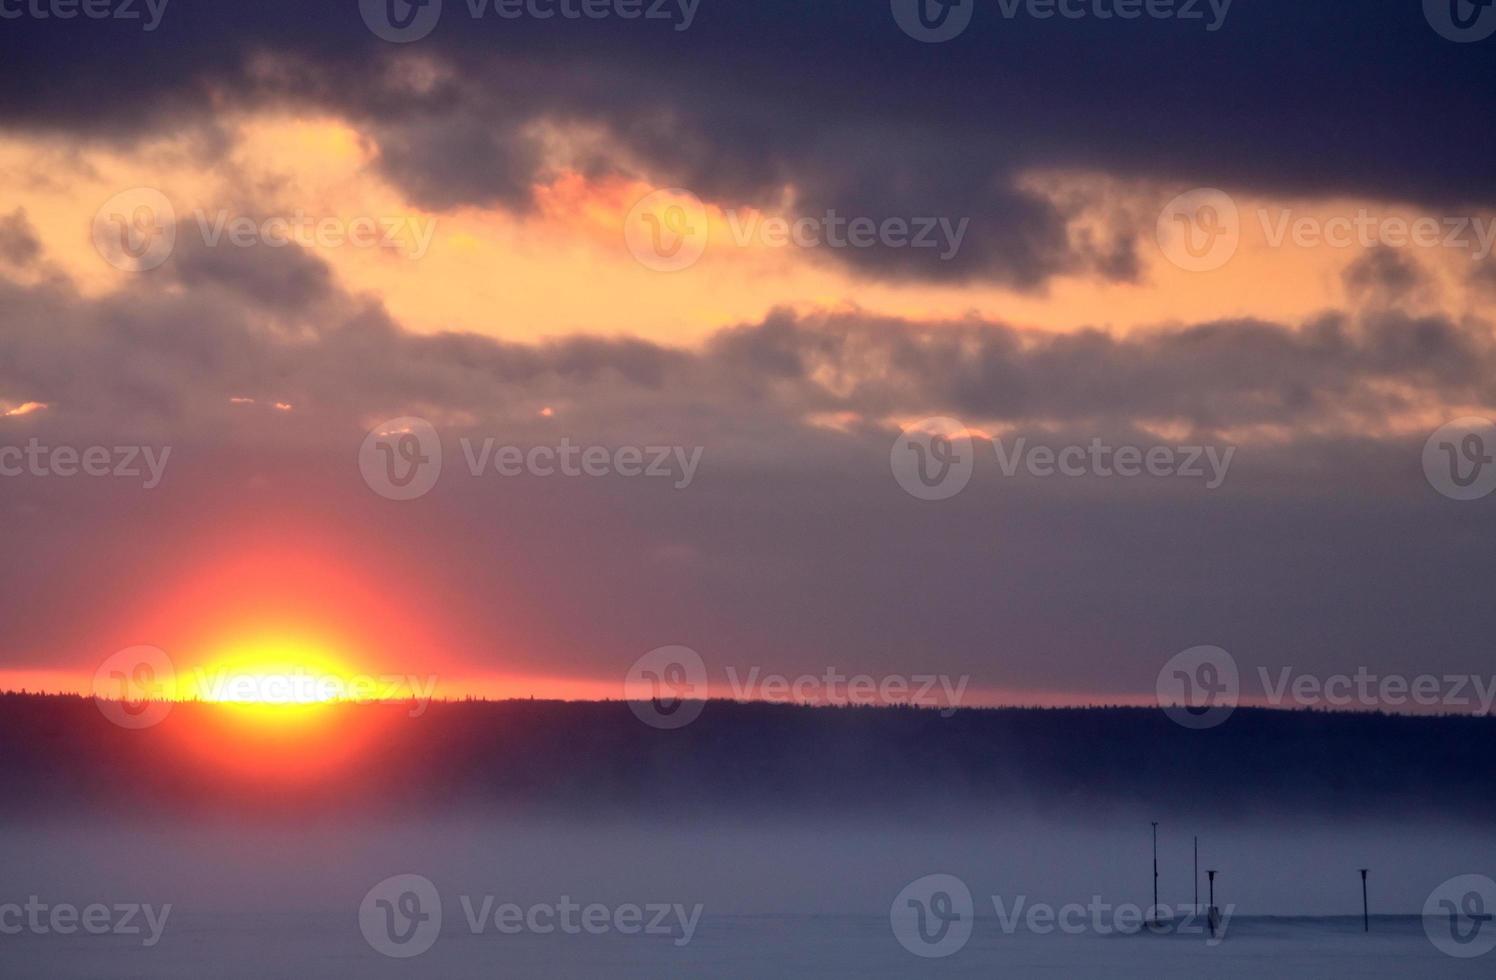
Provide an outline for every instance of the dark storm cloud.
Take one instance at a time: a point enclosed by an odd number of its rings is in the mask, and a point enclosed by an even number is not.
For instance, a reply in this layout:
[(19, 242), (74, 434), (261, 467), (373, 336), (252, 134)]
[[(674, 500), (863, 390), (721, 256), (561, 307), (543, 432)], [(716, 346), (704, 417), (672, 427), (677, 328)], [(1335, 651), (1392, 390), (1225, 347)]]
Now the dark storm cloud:
[[(1133, 278), (1138, 265), (1127, 233), (1102, 242), (1067, 242), (1061, 211), (1015, 185), (1015, 175), (1030, 168), (1091, 169), (1126, 177), (1246, 188), (1266, 194), (1360, 194), (1440, 207), (1496, 204), (1496, 133), (1484, 124), (1496, 83), (1487, 46), (1451, 44), (1429, 27), (1417, 2), (1382, 0), (1354, 5), (1248, 0), (1234, 4), (1219, 31), (1181, 20), (1006, 19), (997, 3), (980, 3), (968, 31), (947, 44), (920, 44), (899, 31), (886, 3), (807, 4), (794, 0), (707, 0), (686, 32), (651, 21), (471, 20), (466, 3), (448, 1), (436, 31), (412, 45), (389, 45), (367, 30), (353, 1), (324, 4), (177, 0), (154, 33), (114, 21), (8, 21), (0, 40), (0, 118), (12, 126), (118, 140), (198, 121), (227, 106), (288, 101), (334, 109), (375, 133), (386, 150), (382, 165), (421, 203), (441, 207), (470, 203), (523, 207), (544, 159), (531, 128), (537, 120), (602, 129), (618, 151), (579, 162), (593, 174), (642, 165), (648, 176), (730, 204), (775, 201), (783, 185), (795, 185), (805, 214), (972, 219), (964, 248), (949, 262), (914, 249), (848, 249), (834, 256), (873, 276), (988, 280), (1032, 288), (1060, 271)], [(435, 82), (413, 87), (392, 60), (427, 57), (446, 69)]]

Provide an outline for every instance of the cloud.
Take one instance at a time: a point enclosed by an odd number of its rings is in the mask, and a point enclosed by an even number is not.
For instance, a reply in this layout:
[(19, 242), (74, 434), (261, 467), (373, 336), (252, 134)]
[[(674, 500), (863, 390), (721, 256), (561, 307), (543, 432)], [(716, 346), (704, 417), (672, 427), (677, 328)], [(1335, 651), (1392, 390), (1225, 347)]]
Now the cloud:
[(1496, 259), (1487, 258), (1472, 268), (1468, 275), (1469, 282), (1479, 292), (1487, 295), (1496, 294)]
[[(308, 418), (300, 438), (355, 425), (368, 418), (426, 412), (475, 424), (555, 427), (539, 410), (554, 405), (569, 425), (694, 433), (695, 437), (773, 430), (790, 446), (812, 415), (852, 418), (877, 429), (899, 419), (951, 414), (975, 424), (1238, 433), (1255, 427), (1304, 433), (1394, 431), (1442, 405), (1496, 405), (1496, 339), (1489, 324), (1373, 306), (1356, 313), (1330, 311), (1300, 325), (1238, 319), (1113, 334), (1093, 329), (1051, 334), (973, 318), (924, 323), (856, 312), (774, 312), (763, 320), (718, 331), (700, 348), (676, 348), (634, 339), (576, 335), (528, 345), (457, 332), (421, 335), (405, 331), (373, 297), (348, 294), (334, 285), (324, 261), (300, 247), (211, 247), (184, 233), (178, 255), (157, 271), (129, 279), (122, 290), (89, 300), (62, 279), (31, 285), (0, 281), (5, 327), (0, 336), (0, 395), (54, 405), (53, 418), (114, 427), (132, 422), (211, 434), (220, 423), (233, 432), (232, 396), (293, 404)], [(1401, 294), (1420, 280), (1394, 253), (1371, 253), (1348, 278)]]
[(1413, 259), (1393, 249), (1378, 246), (1369, 250), (1346, 267), (1341, 276), (1348, 295), (1355, 300), (1386, 306), (1430, 296), (1434, 291), (1434, 284), (1424, 269)]
[(20, 208), (8, 215), (0, 216), (0, 260), (15, 266), (26, 266), (35, 260), (41, 253), (41, 247), (28, 220), (24, 209)]
[[(1044, 21), (983, 8), (963, 36), (942, 46), (915, 43), (898, 29), (885, 3), (835, 7), (784, 0), (712, 3), (685, 32), (645, 21), (470, 21), (467, 4), (448, 4), (437, 31), (416, 45), (390, 45), (367, 31), (353, 3), (309, 17), (294, 0), (271, 0), (249, 6), (218, 0), (174, 9), (149, 36), (126, 22), (12, 22), (0, 43), (0, 119), (12, 128), (121, 142), (192, 125), (210, 129), (225, 110), (282, 105), (337, 112), (379, 140), (384, 169), (423, 205), (527, 208), (531, 189), (558, 161), (542, 131), (592, 133), (588, 147), (561, 154), (589, 175), (636, 174), (732, 206), (773, 204), (791, 190), (799, 213), (972, 219), (966, 246), (949, 262), (912, 249), (842, 249), (830, 257), (872, 278), (991, 282), (1029, 290), (1068, 273), (1128, 281), (1138, 273), (1130, 238), (1070, 242), (1063, 212), (1022, 186), (1026, 172), (1080, 171), (1167, 184), (1221, 186), (1263, 196), (1345, 196), (1464, 208), (1496, 205), (1496, 134), (1482, 125), (1494, 87), (1479, 47), (1451, 45), (1430, 30), (1416, 4), (1387, 4), (1351, 11), (1280, 0), (1239, 5), (1217, 32), (1188, 21)], [(1260, 61), (1265, 48), (1275, 51), (1270, 71)]]
[(274, 306), (290, 311), (303, 311), (332, 294), (332, 278), (328, 267), (305, 250), (286, 246), (245, 249), (229, 244), (211, 245), (185, 221), (179, 228), (172, 257), (176, 279), (185, 287), (209, 292), (215, 289), (231, 290), (244, 302), (257, 306)]
[(1496, 354), (1489, 326), (1459, 326), (1440, 316), (1420, 318), (1384, 311), (1356, 318), (1331, 313), (1298, 328), (1247, 319), (1135, 332), (1121, 338), (1092, 329), (1066, 334), (1028, 332), (986, 322), (918, 324), (844, 314), (797, 318), (786, 313), (718, 335), (714, 349), (721, 359), (749, 376), (796, 381), (807, 403), (818, 410), (853, 410), (873, 418), (939, 413), (1009, 423), (1072, 424), (1177, 422), (1205, 432), (1260, 425), (1353, 428), (1391, 423), (1414, 400), (1488, 403), (1496, 394), (1490, 380)]
[[(467, 333), (409, 333), (372, 298), (338, 290), (309, 251), (260, 247), (232, 250), (233, 262), (189, 251), (113, 292), (90, 298), (59, 277), (28, 285), (0, 277), (0, 399), (50, 407), (0, 421), (0, 444), (172, 445), (171, 464), (158, 490), (94, 481), (7, 478), (1, 510), (10, 561), (30, 578), (0, 599), (9, 628), (0, 663), (71, 665), (137, 642), (134, 614), (244, 548), (332, 553), (410, 602), (467, 670), (620, 678), (640, 652), (671, 641), (695, 644), (716, 663), (801, 673), (834, 664), (866, 671), (970, 673), (974, 686), (1146, 694), (1166, 657), (1200, 641), (1228, 646), (1248, 665), (1290, 662), (1302, 670), (1402, 664), (1412, 648), (1429, 671), (1486, 669), (1463, 637), (1496, 625), (1479, 592), (1496, 568), (1477, 526), (1483, 511), (1450, 507), (1422, 481), (1420, 420), (1456, 405), (1496, 406), (1491, 326), (1384, 310), (1329, 314), (1300, 325), (1236, 319), (1127, 334), (1044, 334), (979, 320), (928, 323), (846, 312), (782, 312), (723, 331), (696, 349), (584, 335), (522, 345)], [(889, 451), (899, 419), (951, 413), (1010, 442), (1210, 443), (1237, 447), (1230, 480), (1215, 492), (1187, 482), (1004, 478), (988, 445), (969, 489), (938, 507), (907, 496), (889, 474)], [(509, 479), (468, 475), (460, 439), (551, 445), (700, 445), (701, 469), (688, 491), (645, 480)], [(451, 469), (425, 501), (393, 505), (364, 486), (354, 460), (368, 425), (406, 413), (429, 418), (442, 434)]]

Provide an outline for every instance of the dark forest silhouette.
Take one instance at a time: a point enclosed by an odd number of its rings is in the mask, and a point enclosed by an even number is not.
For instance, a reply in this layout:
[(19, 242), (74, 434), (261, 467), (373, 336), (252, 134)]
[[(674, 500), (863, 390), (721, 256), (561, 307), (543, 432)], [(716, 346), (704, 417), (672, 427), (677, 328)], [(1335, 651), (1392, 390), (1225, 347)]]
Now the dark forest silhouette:
[(0, 694), (0, 778), (12, 791), (0, 795), (0, 812), (17, 814), (230, 806), (236, 808), (346, 806), (398, 809), (553, 807), (583, 814), (619, 809), (677, 813), (723, 808), (742, 813), (1022, 806), (1071, 810), (1097, 803), (1194, 811), (1220, 818), (1259, 812), (1434, 813), (1451, 819), (1489, 822), (1496, 813), (1496, 781), (1489, 776), (1496, 743), (1496, 718), (1240, 709), (1221, 728), (1185, 731), (1156, 710), (1136, 708), (964, 709), (949, 717), (930, 709), (808, 707), (715, 700), (686, 728), (665, 732), (641, 724), (625, 702), (435, 701), (417, 718), (407, 705), (333, 705), (335, 733), (363, 733), (358, 752), (318, 778), (265, 788), (275, 776), (246, 777), (241, 768), (214, 765), (214, 753), (243, 753), (240, 744), (184, 753), (184, 740), (205, 739), (214, 704), (180, 703), (158, 727), (136, 731), (114, 727), (90, 699), (72, 696)]

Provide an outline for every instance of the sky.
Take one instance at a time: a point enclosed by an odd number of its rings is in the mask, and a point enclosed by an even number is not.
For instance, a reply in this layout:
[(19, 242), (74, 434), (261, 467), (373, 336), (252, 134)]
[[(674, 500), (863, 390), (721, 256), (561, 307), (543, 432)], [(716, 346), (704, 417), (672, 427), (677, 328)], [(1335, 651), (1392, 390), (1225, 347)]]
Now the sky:
[[(0, 0), (0, 685), (80, 690), (114, 651), (150, 644), (187, 669), (251, 657), (335, 661), (345, 670), (436, 676), (447, 695), (614, 697), (647, 651), (680, 644), (700, 653), (716, 694), (744, 674), (964, 677), (973, 703), (1148, 703), (1171, 656), (1202, 644), (1230, 650), (1251, 689), (1260, 672), (1490, 675), (1493, 500), (1439, 478), (1438, 445), (1458, 447), (1496, 412), (1496, 134), (1489, 125), (1496, 40), (1450, 24), (1436, 2), (1161, 4), (1129, 19), (1109, 0), (1047, 7), (966, 0), (940, 41), (903, 2), (716, 1), (577, 5), (173, 0), (63, 19), (42, 0)], [(910, 481), (908, 432), (929, 432), (934, 418), (968, 455), (969, 481), (934, 494)], [(1195, 461), (1200, 475), (1122, 475), (1118, 446)], [(1037, 444), (1081, 467), (1072, 475), (1004, 463)], [(391, 475), (437, 448), (440, 472), (412, 485)]]

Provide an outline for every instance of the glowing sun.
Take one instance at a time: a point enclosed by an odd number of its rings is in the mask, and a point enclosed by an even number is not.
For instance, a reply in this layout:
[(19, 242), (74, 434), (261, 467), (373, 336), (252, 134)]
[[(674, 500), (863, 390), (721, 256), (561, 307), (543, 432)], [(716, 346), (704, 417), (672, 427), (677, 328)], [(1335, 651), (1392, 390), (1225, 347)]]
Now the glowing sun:
[(342, 658), (332, 653), (328, 644), (308, 638), (278, 635), (236, 641), (190, 672), (184, 685), (186, 697), (214, 703), (273, 706), (315, 705), (347, 700), (358, 695), (356, 678)]

